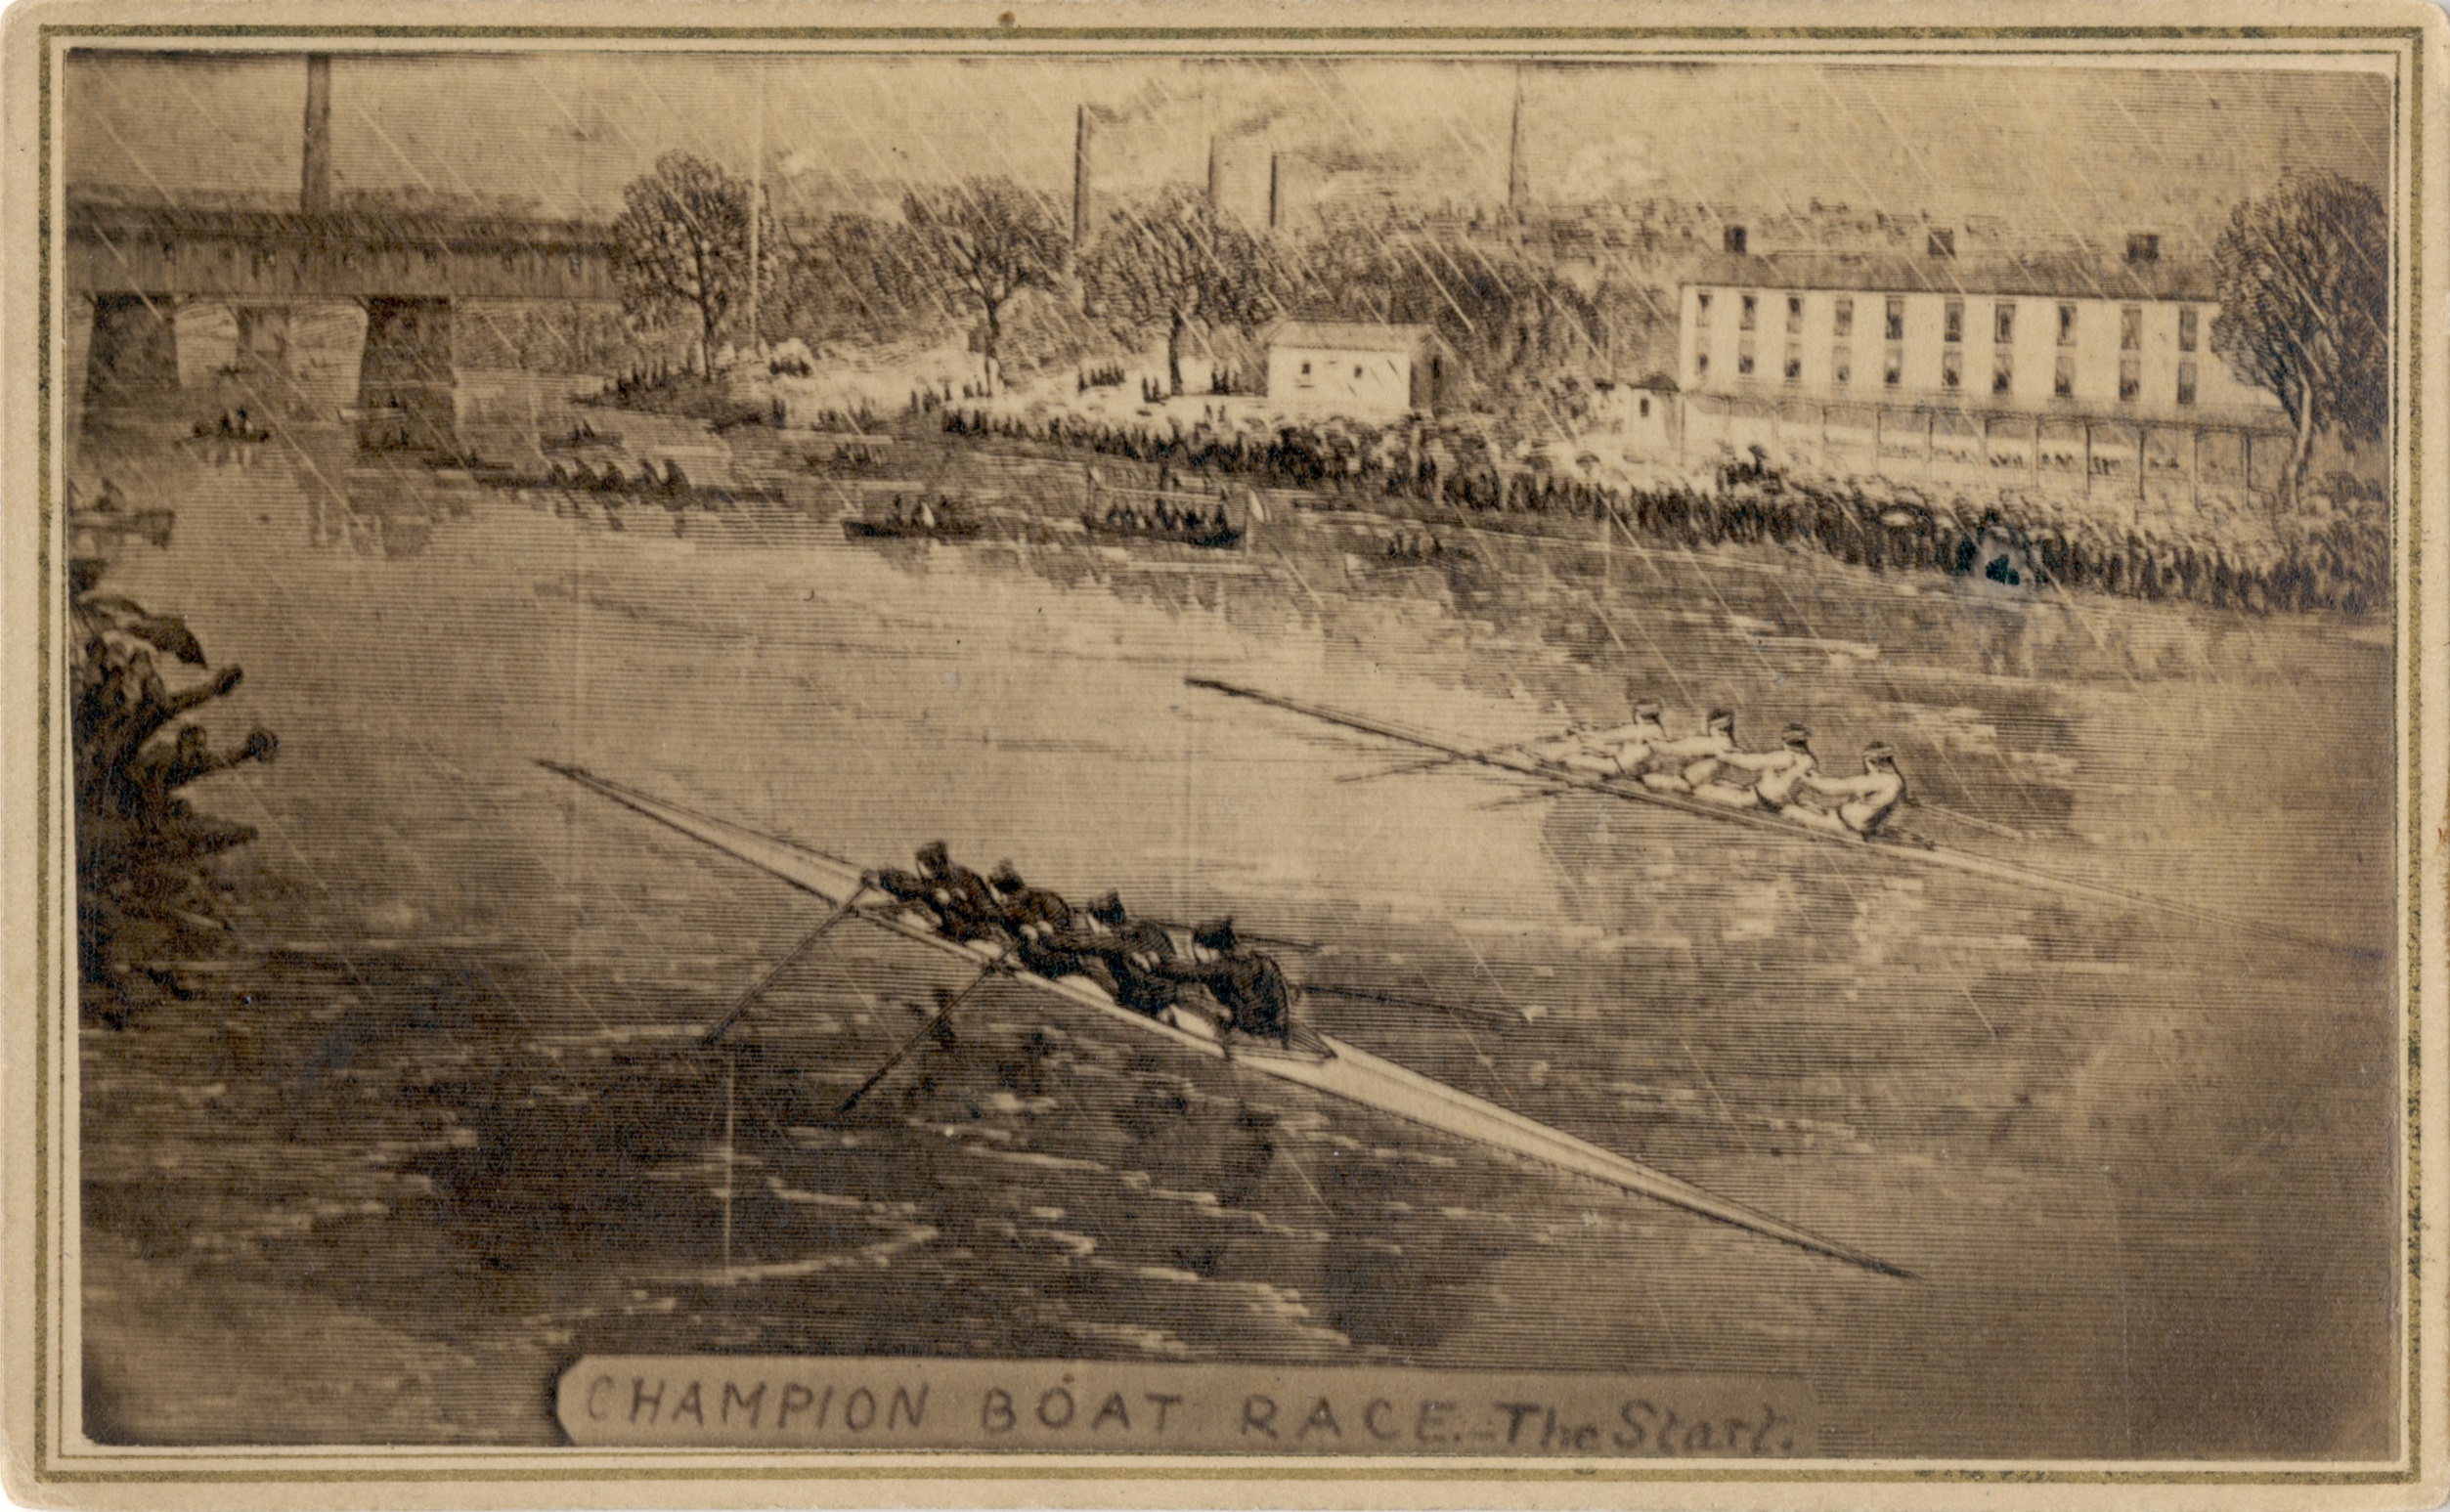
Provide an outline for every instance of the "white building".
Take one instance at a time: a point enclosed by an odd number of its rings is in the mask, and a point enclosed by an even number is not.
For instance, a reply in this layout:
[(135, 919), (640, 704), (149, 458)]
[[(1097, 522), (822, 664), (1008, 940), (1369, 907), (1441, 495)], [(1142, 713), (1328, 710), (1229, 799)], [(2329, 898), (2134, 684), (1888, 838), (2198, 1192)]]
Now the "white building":
[(1434, 414), (1459, 392), (1460, 369), (1454, 353), (1429, 325), (1334, 322), (1281, 321), (1261, 337), (1267, 354), (1266, 396), (1275, 404), (1371, 420), (1393, 420), (1410, 413)]
[(1961, 263), (1952, 256), (1815, 258), (1725, 256), (1683, 288), (1678, 363), (1684, 407), (1682, 450), (1689, 457), (1753, 448), (1834, 470), (1900, 476), (1923, 472), (2046, 487), (2266, 486), (2285, 450), (2285, 418), (2273, 395), (2239, 380), (2210, 349), (2217, 315), (2209, 269), (2138, 255), (2123, 263), (2050, 261)]

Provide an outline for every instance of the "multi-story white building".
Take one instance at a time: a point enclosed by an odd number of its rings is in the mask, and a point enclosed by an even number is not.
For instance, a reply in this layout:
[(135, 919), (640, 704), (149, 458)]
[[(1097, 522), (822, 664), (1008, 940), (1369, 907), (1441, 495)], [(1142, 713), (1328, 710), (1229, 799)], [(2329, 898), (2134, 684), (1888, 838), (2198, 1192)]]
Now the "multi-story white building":
[(1841, 259), (1727, 255), (1683, 288), (1678, 362), (1683, 404), (1680, 448), (1688, 458), (1756, 446), (1795, 460), (1886, 475), (1978, 475), (1993, 482), (2080, 487), (2266, 486), (2285, 449), (2283, 412), (2270, 393), (2240, 381), (2211, 350), (2217, 313), (2208, 268), (2160, 262), (2142, 238), (2124, 264), (2058, 260), (1974, 264), (1946, 255)]

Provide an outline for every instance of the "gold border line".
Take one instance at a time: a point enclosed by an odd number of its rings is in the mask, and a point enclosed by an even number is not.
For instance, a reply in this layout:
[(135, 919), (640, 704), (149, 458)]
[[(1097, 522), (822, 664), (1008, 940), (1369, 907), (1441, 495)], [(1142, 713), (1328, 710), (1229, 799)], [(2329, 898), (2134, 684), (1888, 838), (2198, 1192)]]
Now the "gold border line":
[[(2422, 1475), (2421, 994), (2423, 962), (2423, 654), (2422, 541), (2424, 28), (2416, 26), (1659, 27), (688, 27), (68, 24), (38, 25), (38, 411), (36, 423), (38, 539), (36, 912), (35, 1250), (34, 1479), (47, 1484), (506, 1484), (670, 1481), (1181, 1480), (1229, 1481), (1433, 1480), (1481, 1482), (2359, 1486), (2412, 1484)], [(989, 1463), (933, 1461), (924, 1466), (539, 1467), (330, 1470), (227, 1469), (153, 1472), (69, 1469), (55, 1464), (50, 1441), (51, 1384), (51, 1125), (53, 996), (52, 975), (54, 755), (53, 398), (65, 405), (80, 397), (55, 393), (53, 58), (79, 38), (255, 38), (766, 41), (1871, 41), (1901, 43), (1991, 40), (2393, 41), (2397, 49), (2291, 50), (2298, 55), (2371, 54), (2393, 62), (2393, 128), (2400, 136), (2407, 186), (2401, 239), (2407, 292), (2395, 322), (2402, 349), (2393, 373), (2407, 399), (2394, 452), (2408, 482), (2393, 510), (2406, 543), (2405, 594), (2394, 606), (2393, 652), (2405, 652), (2407, 862), (2406, 1120), (2407, 1159), (2407, 1429), (2402, 1466), (2388, 1471), (1971, 1469), (1925, 1461), (1886, 1470), (1625, 1469), (1618, 1465), (1390, 1468), (1371, 1459), (1257, 1463), (1235, 1456), (1202, 1468), (1043, 1463), (1054, 1456), (1003, 1456)], [(2000, 55), (2122, 56), (2103, 49), (2036, 49)], [(1863, 51), (1909, 59), (1919, 51), (1903, 45)], [(1854, 55), (1834, 52), (1795, 54), (1798, 62)]]

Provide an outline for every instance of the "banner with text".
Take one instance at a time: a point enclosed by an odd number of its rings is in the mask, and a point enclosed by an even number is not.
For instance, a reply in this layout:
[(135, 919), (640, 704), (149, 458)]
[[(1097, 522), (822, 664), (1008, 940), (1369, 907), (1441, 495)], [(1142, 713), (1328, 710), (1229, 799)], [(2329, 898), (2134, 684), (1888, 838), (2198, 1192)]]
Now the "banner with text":
[(1087, 1452), (1399, 1454), (1748, 1459), (1814, 1453), (1812, 1395), (1800, 1380), (1763, 1376), (1449, 1371), (1395, 1368), (940, 1359), (936, 1358), (585, 1357), (559, 1378), (557, 1419), (580, 1447)]

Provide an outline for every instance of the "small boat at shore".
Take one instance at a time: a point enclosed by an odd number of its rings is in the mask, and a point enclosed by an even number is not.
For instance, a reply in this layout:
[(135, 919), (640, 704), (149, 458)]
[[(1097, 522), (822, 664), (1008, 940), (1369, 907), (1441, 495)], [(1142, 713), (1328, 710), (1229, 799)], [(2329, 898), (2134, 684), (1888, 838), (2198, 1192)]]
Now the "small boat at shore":
[(1206, 524), (1196, 529), (1109, 519), (1085, 512), (1081, 521), (1088, 534), (1141, 540), (1169, 542), (1208, 549), (1229, 549), (1239, 546), (1244, 538), (1243, 529), (1228, 522)]
[(843, 915), (959, 959), (985, 976), (996, 973), (1193, 1056), (1223, 1062), (1239, 1071), (1311, 1089), (1429, 1130), (1562, 1171), (1883, 1274), (1909, 1276), (1897, 1267), (1358, 1049), (1331, 1035), (1297, 1026), (1288, 1044), (1228, 1034), (1196, 1015), (1176, 1011), (1156, 1018), (1121, 1006), (1097, 984), (1081, 976), (1043, 977), (1017, 968), (998, 942), (955, 942), (882, 898), (871, 904), (861, 869), (850, 861), (665, 800), (566, 764), (538, 764), (598, 795), (831, 903)]
[(941, 516), (931, 522), (905, 518), (847, 518), (840, 523), (847, 540), (965, 540), (978, 538), (984, 530), (983, 522), (973, 516), (957, 514)]

